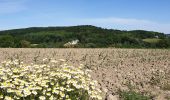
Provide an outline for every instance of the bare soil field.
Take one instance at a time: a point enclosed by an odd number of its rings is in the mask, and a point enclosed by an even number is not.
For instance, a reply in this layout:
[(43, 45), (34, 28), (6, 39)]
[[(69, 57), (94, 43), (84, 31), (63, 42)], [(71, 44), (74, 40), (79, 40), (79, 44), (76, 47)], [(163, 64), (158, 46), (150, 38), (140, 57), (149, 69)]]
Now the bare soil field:
[(97, 80), (99, 83), (103, 92), (104, 97), (108, 98), (108, 97), (118, 97), (120, 91), (127, 91), (131, 90), (150, 96), (155, 100), (170, 100), (170, 50), (158, 49), (26, 49), (22, 48), (16, 49), (11, 48), (7, 49), (3, 48), (0, 51), (0, 62), (10, 59), (19, 59), (26, 63), (39, 63), (44, 58), (65, 59), (68, 64), (76, 66), (83, 63), (85, 67), (92, 70), (91, 74), (93, 79)]

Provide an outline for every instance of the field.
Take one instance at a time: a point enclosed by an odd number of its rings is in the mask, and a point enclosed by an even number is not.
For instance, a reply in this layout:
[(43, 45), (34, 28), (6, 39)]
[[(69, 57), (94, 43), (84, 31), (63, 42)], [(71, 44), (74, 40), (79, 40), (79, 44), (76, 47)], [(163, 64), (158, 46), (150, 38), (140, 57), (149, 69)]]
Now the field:
[(42, 59), (44, 58), (65, 59), (67, 63), (71, 65), (77, 66), (82, 63), (86, 68), (92, 70), (91, 74), (93, 79), (97, 80), (99, 82), (101, 90), (103, 91), (103, 97), (116, 97), (120, 96), (122, 92), (134, 91), (136, 93), (147, 96), (156, 100), (165, 100), (170, 98), (170, 50), (158, 49), (23, 49), (25, 48), (19, 49), (14, 49), (10, 48), (8, 49), (2, 48), (0, 51), (0, 62), (10, 59), (19, 59), (26, 63), (41, 63)]
[(143, 39), (143, 41), (150, 43), (157, 43), (162, 39), (152, 38), (146, 38), (148, 39)]

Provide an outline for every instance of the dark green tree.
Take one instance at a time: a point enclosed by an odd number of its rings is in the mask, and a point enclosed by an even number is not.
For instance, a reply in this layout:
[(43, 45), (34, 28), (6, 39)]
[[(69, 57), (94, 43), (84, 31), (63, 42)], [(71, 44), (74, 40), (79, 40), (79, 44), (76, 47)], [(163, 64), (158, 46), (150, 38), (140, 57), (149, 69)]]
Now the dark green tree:
[(15, 47), (14, 42), (14, 38), (10, 35), (3, 35), (5, 36), (0, 36), (0, 47)]
[(22, 48), (29, 48), (30, 46), (30, 42), (25, 40), (21, 40), (20, 43)]

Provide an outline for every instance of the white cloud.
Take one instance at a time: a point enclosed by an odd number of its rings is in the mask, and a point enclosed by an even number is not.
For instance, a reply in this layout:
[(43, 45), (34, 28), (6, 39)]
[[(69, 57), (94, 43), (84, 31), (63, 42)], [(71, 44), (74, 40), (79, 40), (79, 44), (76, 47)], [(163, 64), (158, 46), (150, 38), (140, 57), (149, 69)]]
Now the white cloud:
[(26, 0), (1, 0), (0, 3), (0, 14), (1, 14), (13, 13), (22, 11), (27, 8), (24, 6), (24, 4)]
[(129, 30), (138, 30), (136, 29), (144, 30), (155, 31), (167, 33), (170, 33), (170, 24), (166, 24), (152, 21), (140, 19), (126, 18), (118, 18), (113, 17), (109, 18), (95, 18), (75, 19), (72, 21), (78, 24), (87, 24), (99, 26), (106, 28), (118, 29)]

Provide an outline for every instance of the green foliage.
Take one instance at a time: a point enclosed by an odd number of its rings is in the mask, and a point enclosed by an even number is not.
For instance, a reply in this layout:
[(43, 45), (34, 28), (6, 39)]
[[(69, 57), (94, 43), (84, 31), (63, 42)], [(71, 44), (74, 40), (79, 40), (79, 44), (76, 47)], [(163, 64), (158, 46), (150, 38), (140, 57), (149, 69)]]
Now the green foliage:
[(133, 91), (127, 91), (125, 92), (121, 92), (120, 95), (123, 100), (150, 100), (150, 98), (139, 93), (137, 93)]
[[(127, 48), (169, 48), (170, 46), (169, 42), (170, 40), (165, 34), (156, 32), (144, 31), (140, 30), (130, 31), (124, 31), (109, 29), (101, 29), (103, 28), (88, 25), (84, 25), (82, 26), (62, 27), (39, 27), (35, 28), (35, 27), (23, 29), (19, 29), (3, 31), (0, 31), (0, 47), (15, 47), (19, 48), (19, 47), (48, 48), (63, 48), (65, 43), (78, 39), (79, 41), (78, 45), (75, 47), (80, 48), (106, 48), (110, 47)], [(39, 44), (37, 45), (31, 45), (33, 44)], [(158, 39), (153, 39), (156, 38)]]
[(162, 39), (164, 40), (160, 40), (157, 44), (156, 43), (157, 47), (162, 48), (166, 48), (170, 47), (170, 40), (166, 39)]
[(2, 35), (4, 36), (0, 36), (0, 47), (14, 47), (14, 38), (12, 36), (8, 35)]
[(91, 48), (95, 48), (97, 46), (93, 43), (88, 43), (84, 45), (86, 46), (84, 47)]
[(30, 42), (25, 40), (21, 40), (20, 43), (22, 48), (29, 48), (30, 46)]

